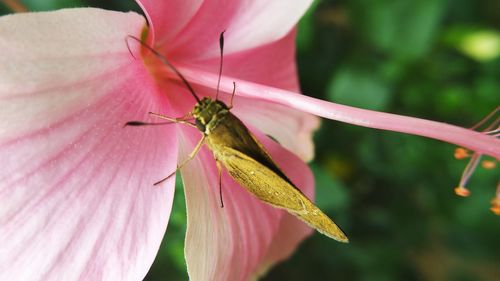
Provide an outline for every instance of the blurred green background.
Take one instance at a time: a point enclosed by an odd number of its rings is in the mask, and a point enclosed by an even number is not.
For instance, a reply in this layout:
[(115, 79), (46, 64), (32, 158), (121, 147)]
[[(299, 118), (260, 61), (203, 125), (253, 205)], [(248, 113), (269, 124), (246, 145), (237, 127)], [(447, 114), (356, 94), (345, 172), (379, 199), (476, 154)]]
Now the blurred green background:
[[(352, 242), (344, 246), (316, 233), (303, 243), (293, 257), (272, 269), (264, 280), (367, 280), (374, 281), (397, 280), (449, 280), (458, 281), (475, 280), (500, 281), (500, 218), (488, 211), (498, 179), (498, 170), (477, 169), (468, 185), (472, 192), (470, 198), (459, 198), (452, 193), (467, 162), (453, 159), (453, 145), (417, 137), (357, 127), (332, 121), (325, 121), (316, 135), (317, 157), (311, 165), (316, 177), (318, 205), (341, 225)], [(316, 1), (300, 23), (297, 43), (300, 78), (304, 93), (343, 104), (435, 120), (470, 127), (500, 104), (500, 1), (496, 0), (372, 0), (328, 1)], [(185, 208), (182, 188), (179, 181), (172, 214), (166, 236), (169, 243), (163, 245), (146, 280), (187, 280), (183, 251), (185, 224)], [(134, 1), (119, 1), (24, 0), (30, 10), (50, 10), (64, 7), (91, 6), (117, 10), (139, 10)], [(9, 11), (0, 3), (0, 12), (4, 14)]]

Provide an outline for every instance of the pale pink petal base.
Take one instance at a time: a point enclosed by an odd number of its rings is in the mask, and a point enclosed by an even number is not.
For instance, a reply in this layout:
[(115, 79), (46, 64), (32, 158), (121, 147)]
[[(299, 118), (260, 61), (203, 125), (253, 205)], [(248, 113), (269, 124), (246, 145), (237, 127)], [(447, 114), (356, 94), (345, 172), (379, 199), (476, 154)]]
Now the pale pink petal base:
[[(297, 247), (298, 243), (311, 233), (311, 229), (296, 219), (290, 220), (289, 215), (258, 200), (236, 183), (224, 172), (222, 185), (223, 191), (224, 208), (220, 207), (218, 184), (218, 175), (212, 153), (205, 148), (198, 155), (182, 172), (186, 192), (188, 224), (185, 248), (185, 252), (190, 280), (247, 280), (252, 276), (287, 256)], [(273, 157), (294, 182), (308, 195), (312, 198), (313, 186), (313, 178), (310, 171), (302, 161), (292, 154), (283, 149), (277, 144), (259, 134), (263, 142)], [(201, 137), (200, 133), (195, 130), (183, 129), (181, 156), (190, 152), (195, 143), (196, 136)], [(284, 228), (294, 232), (289, 238), (282, 237)]]
[(0, 280), (140, 280), (145, 276), (156, 254), (167, 224), (173, 196), (173, 179), (160, 187), (153, 187), (153, 183), (175, 168), (178, 149), (173, 127), (155, 128), (122, 127), (127, 121), (145, 119), (148, 111), (168, 107), (141, 61), (131, 58), (124, 42), (125, 35), (139, 35), (144, 25), (143, 17), (133, 13), (120, 13), (94, 9), (71, 9), (47, 13), (19, 14), (0, 18), (0, 86), (1, 119), (10, 121), (1, 125), (0, 144), (0, 242)]
[[(444, 123), (434, 121), (363, 109), (327, 102), (303, 95), (297, 95), (292, 92), (226, 76), (221, 79), (221, 90), (227, 93), (232, 92), (234, 81), (237, 85), (238, 89), (237, 95), (272, 102), (329, 119), (366, 127), (399, 132), (427, 137), (454, 144), (484, 154), (500, 159), (500, 141), (492, 136), (485, 135), (475, 131)], [(213, 84), (219, 78), (215, 74), (182, 66), (181, 70), (190, 81), (207, 87)]]

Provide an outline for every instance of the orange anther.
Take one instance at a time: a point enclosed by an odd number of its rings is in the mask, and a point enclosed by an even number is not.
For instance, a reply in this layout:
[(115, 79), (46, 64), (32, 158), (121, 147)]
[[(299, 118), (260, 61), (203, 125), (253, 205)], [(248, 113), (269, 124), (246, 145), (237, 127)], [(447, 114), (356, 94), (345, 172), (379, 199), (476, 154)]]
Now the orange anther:
[(462, 159), (470, 157), (470, 154), (468, 150), (464, 148), (458, 147), (460, 148), (456, 148), (454, 152), (454, 157), (459, 160)]
[(486, 169), (492, 169), (496, 167), (496, 161), (488, 160), (483, 160), (481, 164), (482, 167)]
[(466, 188), (462, 186), (459, 186), (454, 189), (454, 190), (456, 194), (457, 195), (463, 197), (468, 197), (470, 194), (470, 190), (469, 190)]
[(500, 198), (495, 198), (491, 201), (492, 207), (491, 206), (490, 210), (497, 215), (500, 215)]

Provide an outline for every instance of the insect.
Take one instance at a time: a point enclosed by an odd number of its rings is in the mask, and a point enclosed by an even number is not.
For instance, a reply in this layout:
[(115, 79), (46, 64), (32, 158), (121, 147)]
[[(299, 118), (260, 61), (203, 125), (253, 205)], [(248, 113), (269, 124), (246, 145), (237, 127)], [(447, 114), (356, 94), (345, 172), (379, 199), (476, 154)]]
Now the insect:
[[(348, 242), (347, 237), (337, 225), (305, 196), (283, 172), (275, 162), (264, 147), (243, 123), (243, 122), (230, 112), (236, 87), (235, 83), (229, 106), (217, 99), (219, 90), (220, 78), (222, 71), (224, 36), (224, 32), (222, 32), (219, 39), (221, 56), (216, 98), (205, 97), (200, 99), (184, 76), (164, 57), (155, 50), (137, 38), (129, 36), (150, 51), (174, 71), (183, 82), (196, 100), (196, 104), (191, 112), (180, 118), (172, 118), (154, 113), (149, 113), (155, 116), (170, 121), (161, 123), (147, 123), (139, 121), (130, 121), (126, 125), (136, 126), (147, 125), (156, 125), (172, 123), (182, 123), (198, 128), (202, 133), (202, 137), (194, 149), (172, 174), (156, 183), (156, 185), (164, 181), (172, 176), (195, 156), (204, 144), (212, 151), (219, 171), (219, 183), (221, 202), (223, 208), (221, 181), (222, 166), (234, 180), (245, 189), (262, 201), (278, 208), (284, 209), (297, 217), (322, 234), (341, 242)], [(193, 118), (195, 123), (190, 122)]]

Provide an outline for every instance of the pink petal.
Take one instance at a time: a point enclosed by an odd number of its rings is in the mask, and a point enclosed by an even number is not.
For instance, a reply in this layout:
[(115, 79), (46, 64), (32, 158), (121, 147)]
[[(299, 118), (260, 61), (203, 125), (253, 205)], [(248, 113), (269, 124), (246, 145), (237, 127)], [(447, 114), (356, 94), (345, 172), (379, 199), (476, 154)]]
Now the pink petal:
[(127, 121), (145, 118), (145, 111), (168, 107), (140, 60), (131, 59), (124, 40), (127, 34), (139, 36), (144, 25), (144, 18), (134, 13), (122, 13), (93, 9), (72, 9), (53, 12), (18, 14), (0, 18), (0, 118), (1, 122), (0, 147), (0, 242), (0, 280), (138, 280), (144, 277), (153, 261), (166, 227), (170, 212), (173, 190), (173, 180), (158, 188), (151, 185), (175, 168), (177, 146), (173, 127), (153, 128), (122, 127)]
[(135, 0), (140, 5), (147, 17), (149, 23), (153, 42), (158, 46), (169, 43), (193, 18), (204, 1), (202, 0), (175, 0), (165, 1), (143, 0)]
[(316, 117), (282, 105), (265, 101), (240, 97), (236, 97), (234, 104), (233, 113), (246, 123), (251, 125), (257, 128), (265, 134), (271, 136), (275, 139), (284, 147), (291, 151), (305, 161), (311, 161), (314, 157), (314, 144), (312, 138), (312, 134), (319, 126), (319, 121)]
[[(260, 259), (259, 264), (252, 276), (256, 277), (264, 276), (271, 267), (280, 262), (286, 259), (293, 254), (300, 243), (308, 236), (313, 233), (314, 230), (288, 212), (284, 212), (283, 216), (275, 233), (272, 241), (264, 256)], [(271, 142), (256, 130), (252, 130), (266, 146), (275, 160), (285, 172), (290, 179), (299, 186), (305, 195), (309, 198), (314, 201), (315, 196), (314, 181), (314, 177), (309, 167), (294, 156), (296, 155), (300, 157), (293, 149), (294, 155), (287, 152), (273, 142)]]
[[(237, 83), (238, 90), (237, 95), (272, 102), (329, 119), (366, 127), (399, 132), (422, 136), (448, 142), (484, 154), (500, 159), (500, 141), (493, 136), (485, 135), (471, 130), (440, 122), (362, 109), (324, 101), (303, 95), (298, 95), (292, 92), (226, 76), (221, 79), (221, 92), (232, 92), (233, 82)], [(181, 72), (193, 83), (208, 87), (217, 81), (218, 75), (211, 73), (182, 67)]]
[[(262, 270), (263, 262), (269, 265), (284, 258), (291, 253), (302, 239), (311, 233), (310, 229), (303, 224), (281, 224), (289, 215), (258, 200), (237, 184), (224, 171), (222, 186), (223, 192), (224, 208), (220, 207), (218, 184), (218, 175), (213, 158), (212, 153), (205, 148), (182, 172), (185, 188), (187, 204), (188, 223), (185, 252), (190, 280), (247, 280)], [(310, 171), (304, 163), (272, 141), (259, 135), (261, 139), (277, 162), (298, 186), (311, 196), (313, 191), (313, 179)], [(185, 155), (190, 152), (193, 146), (201, 137), (200, 133), (186, 128), (183, 132), (182, 150), (181, 155)], [(289, 231), (295, 232), (291, 239), (276, 236), (285, 226), (296, 226)]]
[[(284, 37), (271, 43), (242, 51), (234, 53), (224, 53), (223, 70), (223, 75), (229, 76), (240, 79), (297, 92), (299, 91), (298, 75), (296, 66), (295, 45), (296, 31), (294, 29)], [(203, 70), (208, 72), (219, 73), (220, 55), (217, 56), (207, 59), (191, 61), (197, 69)], [(225, 49), (239, 43), (229, 39), (225, 39)], [(220, 50), (217, 45), (215, 50)], [(216, 82), (212, 87), (215, 88)]]
[[(226, 54), (246, 50), (272, 42), (286, 35), (293, 27), (312, 2), (311, 0), (280, 1), (274, 0), (210, 1), (203, 1), (200, 6), (200, 1), (167, 1), (168, 3), (158, 5), (158, 1), (144, 0), (138, 0), (150, 20), (151, 24), (155, 28), (154, 35), (156, 39), (155, 46), (166, 50), (170, 57), (185, 61), (202, 57), (216, 57), (218, 53), (218, 37), (223, 30), (227, 30), (226, 37), (228, 42), (237, 42), (226, 48)], [(172, 23), (172, 32), (167, 30), (170, 23)], [(193, 17), (188, 21), (186, 20), (189, 16)]]

